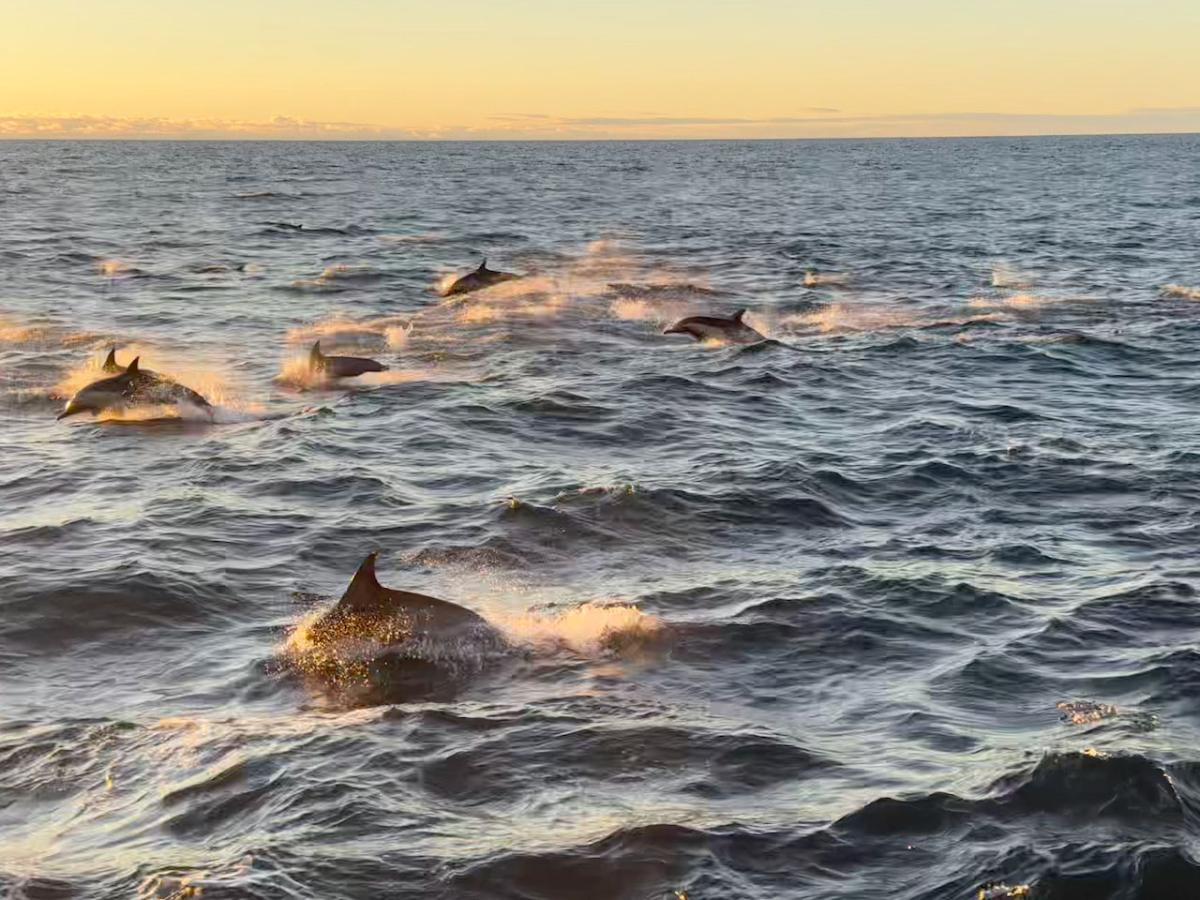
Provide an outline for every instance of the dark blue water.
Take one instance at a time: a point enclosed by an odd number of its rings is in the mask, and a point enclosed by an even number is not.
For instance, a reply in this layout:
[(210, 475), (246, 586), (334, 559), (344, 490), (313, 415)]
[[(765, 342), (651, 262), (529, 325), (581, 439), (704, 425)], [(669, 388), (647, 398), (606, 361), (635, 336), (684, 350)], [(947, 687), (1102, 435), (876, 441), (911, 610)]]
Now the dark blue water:
[[(1200, 556), (1200, 137), (1178, 136), (850, 142), (491, 144), (0, 143), (0, 728), (0, 892), (28, 898), (569, 898), (805, 898), (1143, 900), (1200, 897)], [(310, 666), (303, 625), (340, 596), (360, 560), (375, 549), (383, 583), (453, 600), (484, 615), (505, 638), (505, 652), (469, 662), (437, 697), (390, 692), (357, 669)], [(174, 419), (54, 417), (112, 347), (205, 393), (216, 410)], [(751, 345), (702, 345), (660, 331), (677, 316), (739, 309), (769, 340)], [(300, 359), (318, 336), (324, 348), (377, 357), (390, 371), (335, 388), (306, 379)], [(434, 286), (486, 256), (493, 267), (533, 275), (466, 298), (441, 299)]]

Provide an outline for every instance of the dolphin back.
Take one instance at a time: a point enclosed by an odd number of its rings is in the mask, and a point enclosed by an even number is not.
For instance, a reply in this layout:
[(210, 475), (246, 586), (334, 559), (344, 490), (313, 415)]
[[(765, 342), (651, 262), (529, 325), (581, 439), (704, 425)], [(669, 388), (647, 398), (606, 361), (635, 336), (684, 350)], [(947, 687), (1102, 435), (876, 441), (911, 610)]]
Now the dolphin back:
[(518, 274), (488, 269), (486, 256), (477, 269), (455, 280), (445, 292), (445, 297), (480, 290), (501, 282), (521, 278)]
[(354, 377), (365, 373), (385, 371), (388, 367), (372, 359), (356, 357), (338, 356), (330, 356), (323, 359), (325, 370), (336, 377)]
[(451, 602), (411, 592), (386, 588), (378, 582), (375, 567), (378, 553), (371, 553), (363, 561), (335, 609), (335, 613), (375, 618), (408, 614), (427, 621), (438, 628), (471, 625), (486, 626), (486, 622), (474, 612)]
[(742, 343), (754, 342), (765, 339), (758, 331), (742, 320), (748, 310), (743, 308), (736, 311), (729, 317), (719, 317), (698, 315), (685, 317), (677, 321), (664, 330), (663, 334), (687, 334), (699, 341), (710, 339), (719, 339)]

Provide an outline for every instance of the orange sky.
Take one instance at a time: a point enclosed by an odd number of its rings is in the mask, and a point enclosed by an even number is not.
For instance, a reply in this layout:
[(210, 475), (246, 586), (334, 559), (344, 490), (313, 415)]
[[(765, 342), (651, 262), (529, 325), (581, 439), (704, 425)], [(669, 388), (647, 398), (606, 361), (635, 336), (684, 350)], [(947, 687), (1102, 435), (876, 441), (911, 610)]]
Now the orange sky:
[(1195, 41), (1200, 32), (1200, 3), (1195, 0), (747, 0), (608, 0), (601, 2), (530, 0), (428, 2), (424, 0), (104, 0), (6, 0), (0, 32), (0, 136), (405, 138), (770, 137), (1200, 131), (1200, 80), (1195, 71)]

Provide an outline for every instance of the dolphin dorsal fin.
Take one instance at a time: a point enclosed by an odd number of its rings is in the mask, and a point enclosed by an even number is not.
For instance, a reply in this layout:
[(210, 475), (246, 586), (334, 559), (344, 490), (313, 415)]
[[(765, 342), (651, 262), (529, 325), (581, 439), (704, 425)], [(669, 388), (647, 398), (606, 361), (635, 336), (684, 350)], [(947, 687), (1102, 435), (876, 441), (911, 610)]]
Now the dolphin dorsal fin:
[(324, 355), (320, 349), (320, 344), (319, 340), (315, 342), (310, 351), (309, 359), (311, 368), (323, 368), (325, 359)]
[(731, 317), (732, 321), (740, 324), (742, 321), (744, 316), (747, 312), (747, 309), (743, 308), (734, 312)]
[(108, 353), (104, 361), (102, 368), (106, 371), (118, 372), (122, 369), (117, 362), (115, 356), (116, 348), (112, 347)]
[(338, 605), (354, 611), (365, 611), (377, 607), (380, 602), (380, 595), (384, 590), (378, 581), (375, 569), (378, 552), (372, 552), (365, 559), (356, 572)]
[(125, 371), (125, 375), (135, 375), (139, 374), (139, 363), (140, 357), (135, 357), (128, 366)]
[(488, 258), (484, 257), (477, 271), (482, 272), (489, 271), (487, 268), (487, 259)]

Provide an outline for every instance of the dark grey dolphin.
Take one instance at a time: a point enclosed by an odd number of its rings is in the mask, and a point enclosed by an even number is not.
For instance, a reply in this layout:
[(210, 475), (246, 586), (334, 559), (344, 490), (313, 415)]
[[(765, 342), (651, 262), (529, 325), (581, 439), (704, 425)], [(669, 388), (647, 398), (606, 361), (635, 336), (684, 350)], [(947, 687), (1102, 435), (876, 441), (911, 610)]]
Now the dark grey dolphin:
[(60, 419), (83, 412), (98, 413), (107, 410), (119, 411), (134, 406), (151, 406), (187, 403), (202, 409), (209, 409), (210, 405), (206, 399), (195, 391), (160, 374), (139, 370), (139, 358), (135, 358), (124, 371), (116, 363), (114, 349), (105, 361), (104, 369), (109, 372), (113, 371), (110, 365), (120, 373), (94, 382), (81, 389), (69, 400), (64, 411), (56, 418)]
[(355, 377), (366, 373), (385, 371), (388, 367), (370, 358), (343, 356), (325, 356), (320, 349), (320, 342), (316, 341), (311, 349), (309, 359), (311, 368), (315, 372), (322, 372), (334, 377)]
[(444, 293), (445, 296), (458, 295), (480, 290), (501, 282), (521, 278), (521, 275), (487, 269), (487, 261), (485, 257), (478, 269), (455, 280)]
[(497, 634), (484, 619), (470, 610), (448, 601), (406, 591), (386, 588), (379, 583), (375, 569), (377, 553), (371, 552), (360, 566), (338, 604), (309, 628), (308, 637), (318, 646), (326, 646), (344, 641), (371, 640), (383, 647), (427, 641), (443, 642), (484, 637), (496, 640)]
[(664, 330), (663, 334), (688, 334), (698, 341), (717, 340), (732, 343), (753, 343), (765, 340), (763, 335), (742, 321), (747, 309), (739, 309), (728, 317), (691, 316), (679, 320)]

